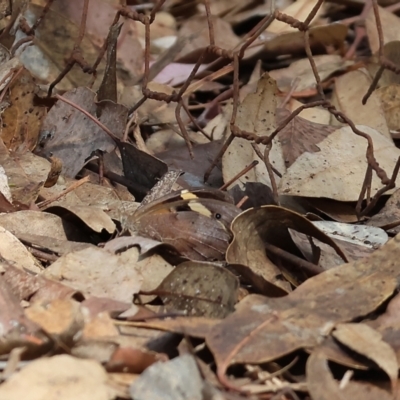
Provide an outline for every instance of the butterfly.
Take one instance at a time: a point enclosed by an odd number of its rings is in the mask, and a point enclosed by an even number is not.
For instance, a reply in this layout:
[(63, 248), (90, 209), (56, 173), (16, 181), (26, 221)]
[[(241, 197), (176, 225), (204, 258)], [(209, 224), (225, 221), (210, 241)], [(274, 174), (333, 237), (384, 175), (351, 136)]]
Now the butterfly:
[(230, 230), (230, 225), (234, 218), (242, 211), (235, 206), (227, 193), (219, 190), (206, 188), (206, 189), (187, 190), (172, 192), (140, 207), (127, 220), (127, 227), (137, 234), (171, 245), (184, 256), (193, 260), (223, 260), (227, 248), (232, 238), (232, 234)]

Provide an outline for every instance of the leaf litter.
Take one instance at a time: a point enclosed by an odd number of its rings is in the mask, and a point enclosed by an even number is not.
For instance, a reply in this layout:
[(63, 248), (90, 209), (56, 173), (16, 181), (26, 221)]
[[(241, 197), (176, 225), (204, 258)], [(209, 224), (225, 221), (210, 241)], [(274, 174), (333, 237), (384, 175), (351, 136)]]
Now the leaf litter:
[(400, 165), (398, 107), (400, 23), (398, 3), (377, 5), (377, 1), (328, 3), (314, 0), (277, 1), (273, 10), (268, 2), (211, 0), (201, 2), (169, 1), (144, 2), (39, 0), (20, 2), (0, 0), (0, 310), (0, 399), (77, 399), (246, 399), (397, 398), (400, 355), (398, 306), (399, 252), (398, 174)]

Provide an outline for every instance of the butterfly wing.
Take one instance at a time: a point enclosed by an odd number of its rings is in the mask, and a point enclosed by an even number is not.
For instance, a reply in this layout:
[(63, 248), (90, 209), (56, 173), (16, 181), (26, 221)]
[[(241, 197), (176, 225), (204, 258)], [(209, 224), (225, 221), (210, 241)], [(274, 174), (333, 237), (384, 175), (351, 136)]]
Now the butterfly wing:
[(184, 256), (194, 260), (222, 260), (231, 239), (231, 235), (222, 224), (217, 224), (209, 218), (192, 212), (183, 211), (175, 213), (153, 214), (144, 216), (140, 221), (138, 228), (139, 234), (171, 245)]
[(219, 191), (201, 190), (201, 197), (195, 192), (182, 192), (171, 194), (143, 207), (133, 217), (132, 223), (139, 234), (174, 246), (182, 255), (195, 260), (222, 260), (232, 236), (229, 228), (233, 219), (240, 213), (240, 209), (226, 201), (225, 193)]

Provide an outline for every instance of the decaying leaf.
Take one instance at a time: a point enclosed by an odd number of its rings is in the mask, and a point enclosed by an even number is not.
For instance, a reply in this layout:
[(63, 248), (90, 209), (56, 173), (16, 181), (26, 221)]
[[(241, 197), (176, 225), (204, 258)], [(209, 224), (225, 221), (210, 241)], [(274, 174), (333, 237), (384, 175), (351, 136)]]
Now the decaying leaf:
[[(106, 152), (112, 151), (115, 147), (114, 141), (96, 124), (84, 114), (75, 108), (59, 100), (46, 116), (41, 129), (39, 146), (35, 152), (43, 157), (55, 156), (61, 160), (63, 165), (63, 174), (70, 177), (74, 177), (79, 171), (90, 159), (95, 151), (100, 150)], [(101, 113), (99, 120), (113, 132), (115, 136), (122, 137), (122, 133), (125, 125), (127, 115), (127, 111), (125, 107), (109, 102), (104, 105), (104, 101), (101, 108)], [(68, 100), (83, 108), (86, 111), (95, 116), (97, 108), (94, 99), (95, 93), (86, 88), (78, 88), (69, 92), (64, 95)], [(71, 152), (71, 146), (75, 143), (77, 151)]]

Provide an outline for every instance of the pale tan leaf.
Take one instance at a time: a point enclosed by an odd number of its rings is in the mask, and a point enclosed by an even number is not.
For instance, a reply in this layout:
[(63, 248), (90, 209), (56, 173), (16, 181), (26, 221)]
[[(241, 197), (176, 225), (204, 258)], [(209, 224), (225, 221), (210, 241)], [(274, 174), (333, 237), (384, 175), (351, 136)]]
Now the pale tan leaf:
[[(287, 171), (280, 182), (280, 193), (297, 196), (314, 197), (324, 197), (342, 201), (357, 201), (363, 184), (367, 167), (366, 153), (367, 141), (363, 138), (353, 133), (350, 127), (344, 127), (332, 133), (318, 145), (320, 151), (316, 153), (303, 153)], [(359, 125), (358, 128), (372, 137), (374, 145), (374, 154), (381, 168), (385, 168), (386, 173), (390, 176), (400, 154), (399, 150), (394, 145), (391, 140), (385, 137), (375, 130), (368, 127)], [(383, 186), (377, 176), (373, 174), (371, 193), (373, 195)], [(400, 177), (396, 182), (400, 183)]]
[[(309, 121), (320, 124), (328, 125), (330, 122), (331, 114), (326, 110), (322, 108), (318, 107), (314, 107), (310, 108), (305, 108), (299, 115), (299, 117), (303, 118)], [(296, 100), (296, 99), (291, 98), (287, 106), (287, 109), (292, 112), (298, 108), (303, 105), (303, 104)]]
[(100, 297), (108, 297), (116, 300), (128, 302), (132, 300), (132, 296), (140, 289), (142, 278), (129, 262), (118, 256), (110, 253), (103, 249), (97, 248), (89, 248), (82, 250), (67, 254), (61, 257), (45, 270), (44, 275), (47, 277), (63, 281), (63, 283), (83, 292), (87, 295), (92, 295)]
[(0, 253), (2, 257), (13, 263), (17, 267), (21, 269), (25, 269), (34, 273), (38, 273), (42, 271), (42, 268), (38, 262), (20, 241), (11, 233), (7, 230), (0, 226)]
[(74, 336), (83, 329), (84, 321), (83, 315), (80, 309), (80, 304), (72, 299), (57, 299), (50, 302), (47, 301), (37, 302), (25, 310), (25, 315), (31, 320), (44, 329), (44, 331), (61, 341), (65, 344), (71, 346), (74, 341)]
[[(276, 112), (277, 102), (276, 95), (277, 91), (275, 82), (266, 72), (260, 79), (258, 83), (256, 92), (247, 95), (238, 109), (236, 123), (239, 128), (245, 131), (252, 132), (260, 136), (264, 136), (272, 133), (276, 125)], [(259, 159), (250, 142), (241, 138), (235, 138), (224, 155), (222, 161), (224, 182), (228, 181), (247, 166), (254, 160), (260, 161), (258, 165), (247, 173), (236, 182), (243, 186), (247, 181), (256, 182), (260, 182), (265, 184), (271, 186), (267, 170), (263, 161)], [(283, 159), (280, 147), (278, 141), (274, 140), (270, 158), (271, 164), (280, 172), (284, 171)], [(265, 146), (259, 145), (259, 149), (262, 155), (264, 152)]]
[(388, 128), (396, 131), (400, 131), (400, 103), (398, 99), (400, 98), (400, 84), (391, 84), (391, 85), (379, 88), (375, 92), (380, 99), (382, 106), (387, 122)]
[[(309, 89), (315, 89), (316, 85), (316, 82), (314, 74), (310, 66), (310, 61), (306, 58), (290, 63), (290, 66), (286, 68), (272, 70), (269, 75), (277, 81), (278, 88), (284, 92), (289, 92), (293, 86), (297, 93)], [(346, 69), (353, 62), (345, 61), (340, 55), (333, 55), (327, 54), (325, 55), (318, 55), (313, 57), (316, 65), (319, 76), (322, 82), (336, 72), (338, 72)]]
[[(351, 119), (354, 124), (363, 124), (376, 130), (386, 137), (391, 138), (383, 107), (379, 97), (374, 91), (364, 106), (361, 101), (368, 89), (372, 81), (367, 71), (361, 68), (360, 70), (352, 71), (337, 78), (332, 97), (332, 103), (341, 111), (345, 113), (347, 117)], [(335, 125), (341, 125), (332, 115), (331, 123)]]
[(27, 210), (23, 210), (9, 214), (0, 214), (0, 225), (11, 232), (18, 237), (19, 236), (25, 234), (27, 230), (27, 221), (29, 221), (29, 230), (35, 234), (44, 236), (55, 237), (61, 240), (67, 240), (67, 232), (71, 233), (71, 227), (67, 224), (63, 224), (63, 220), (59, 217), (50, 213)]
[(22, 399), (31, 400), (105, 400), (110, 400), (114, 398), (113, 390), (107, 384), (107, 374), (100, 364), (91, 360), (82, 360), (66, 355), (59, 355), (48, 358), (41, 358), (30, 363), (20, 371), (11, 376), (7, 381), (0, 386), (0, 398), (10, 400), (18, 400)]
[[(391, 12), (379, 6), (379, 14), (383, 30), (383, 34), (384, 44), (396, 40), (400, 40), (400, 18)], [(377, 53), (379, 49), (379, 42), (375, 18), (374, 13), (372, 7), (369, 12), (365, 21), (367, 34), (369, 43), (372, 53)]]
[[(317, 2), (316, 0), (298, 0), (281, 11), (285, 14), (291, 16), (301, 21), (305, 20)], [(277, 20), (274, 20), (267, 29), (268, 32), (275, 33), (279, 33), (296, 31), (298, 30), (285, 23)], [(316, 19), (323, 11), (323, 7), (320, 7), (317, 14), (314, 18)]]

